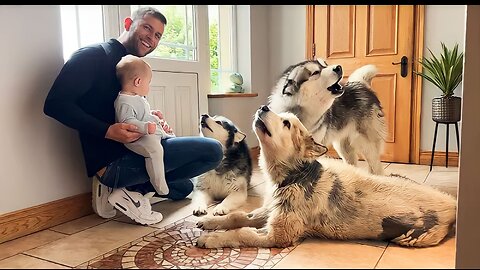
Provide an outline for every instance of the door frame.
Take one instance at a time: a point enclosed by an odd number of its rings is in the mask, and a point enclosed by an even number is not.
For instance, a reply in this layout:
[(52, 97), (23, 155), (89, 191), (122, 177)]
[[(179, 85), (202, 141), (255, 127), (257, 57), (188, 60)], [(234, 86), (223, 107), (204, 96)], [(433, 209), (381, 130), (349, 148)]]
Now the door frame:
[[(421, 127), (422, 85), (422, 78), (419, 76), (413, 75), (411, 89), (412, 93), (411, 106), (411, 127), (409, 157), (410, 163), (416, 164), (420, 164), (420, 139)], [(415, 60), (423, 58), (424, 46), (424, 27), (425, 5), (414, 5), (414, 44), (413, 59)], [(315, 6), (313, 5), (306, 5), (306, 59), (311, 60), (313, 59), (315, 47), (314, 34), (315, 28), (314, 30)], [(422, 66), (416, 61), (412, 61), (411, 66), (413, 71), (422, 72)]]

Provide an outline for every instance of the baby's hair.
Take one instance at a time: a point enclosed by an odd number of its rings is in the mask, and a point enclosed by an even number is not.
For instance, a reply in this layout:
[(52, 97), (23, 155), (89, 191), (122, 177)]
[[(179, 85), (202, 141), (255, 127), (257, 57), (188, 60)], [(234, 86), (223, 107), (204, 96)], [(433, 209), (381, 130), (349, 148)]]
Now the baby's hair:
[(116, 73), (117, 77), (122, 84), (139, 76), (141, 76), (150, 71), (151, 69), (150, 65), (139, 57), (132, 55), (126, 55), (120, 60), (116, 66)]

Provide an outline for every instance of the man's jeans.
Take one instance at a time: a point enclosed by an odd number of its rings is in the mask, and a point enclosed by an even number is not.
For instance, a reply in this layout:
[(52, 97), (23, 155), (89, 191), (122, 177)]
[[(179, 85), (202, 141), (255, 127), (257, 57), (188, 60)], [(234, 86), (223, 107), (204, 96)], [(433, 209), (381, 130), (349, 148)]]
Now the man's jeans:
[[(156, 196), (165, 197), (175, 200), (183, 199), (191, 193), (193, 189), (193, 184), (190, 178), (194, 177), (217, 167), (223, 158), (223, 151), (221, 143), (214, 139), (197, 136), (193, 137), (176, 137), (163, 139), (161, 142), (164, 149), (164, 165), (167, 184), (169, 188), (169, 194), (162, 196), (156, 194)], [(105, 173), (100, 180), (104, 185), (114, 188), (120, 188), (125, 187), (129, 190), (139, 192), (143, 194), (155, 191), (150, 181), (145, 165), (145, 157), (132, 152), (107, 165)]]

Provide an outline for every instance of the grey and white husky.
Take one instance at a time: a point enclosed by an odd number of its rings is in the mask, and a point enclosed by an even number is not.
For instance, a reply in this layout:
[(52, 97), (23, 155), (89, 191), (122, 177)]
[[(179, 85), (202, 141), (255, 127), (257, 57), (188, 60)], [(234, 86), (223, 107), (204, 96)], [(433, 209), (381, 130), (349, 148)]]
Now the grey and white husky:
[(213, 215), (223, 215), (241, 206), (247, 200), (247, 191), (250, 183), (252, 172), (252, 162), (248, 146), (245, 139), (246, 135), (236, 127), (232, 121), (223, 116), (215, 116), (211, 117), (207, 114), (203, 114), (200, 120), (200, 135), (218, 140), (222, 144), (224, 152), (224, 157), (218, 167), (205, 173), (197, 178), (197, 181), (193, 195), (192, 202), (195, 207), (193, 213), (196, 216), (207, 214), (208, 205), (215, 200), (224, 200), (213, 209)]
[(376, 67), (372, 65), (366, 65), (356, 70), (348, 77), (348, 81), (343, 86), (339, 83), (343, 75), (342, 67), (338, 65), (328, 65), (322, 58), (298, 63), (287, 68), (283, 73), (269, 97), (269, 106), (275, 113), (286, 112), (293, 112), (313, 135), (315, 140), (327, 146), (332, 144), (339, 155), (346, 163), (357, 165), (358, 154), (362, 154), (368, 163), (370, 172), (376, 174), (383, 174), (383, 167), (380, 160), (386, 134), (386, 126), (384, 116), (380, 102), (370, 85), (372, 79), (377, 73)]

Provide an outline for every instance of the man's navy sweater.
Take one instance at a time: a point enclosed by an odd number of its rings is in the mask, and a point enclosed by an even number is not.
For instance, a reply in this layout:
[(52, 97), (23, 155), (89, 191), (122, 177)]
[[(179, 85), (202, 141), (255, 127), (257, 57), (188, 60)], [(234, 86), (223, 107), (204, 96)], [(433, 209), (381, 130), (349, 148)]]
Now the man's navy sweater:
[(75, 52), (63, 67), (50, 90), (44, 105), (45, 114), (78, 131), (80, 138), (88, 176), (91, 177), (99, 170), (128, 152), (127, 148), (121, 143), (105, 138), (109, 126), (115, 122), (114, 102), (121, 88), (116, 76), (116, 65), (127, 52), (124, 46), (114, 38), (105, 43), (97, 44), (82, 48)]

